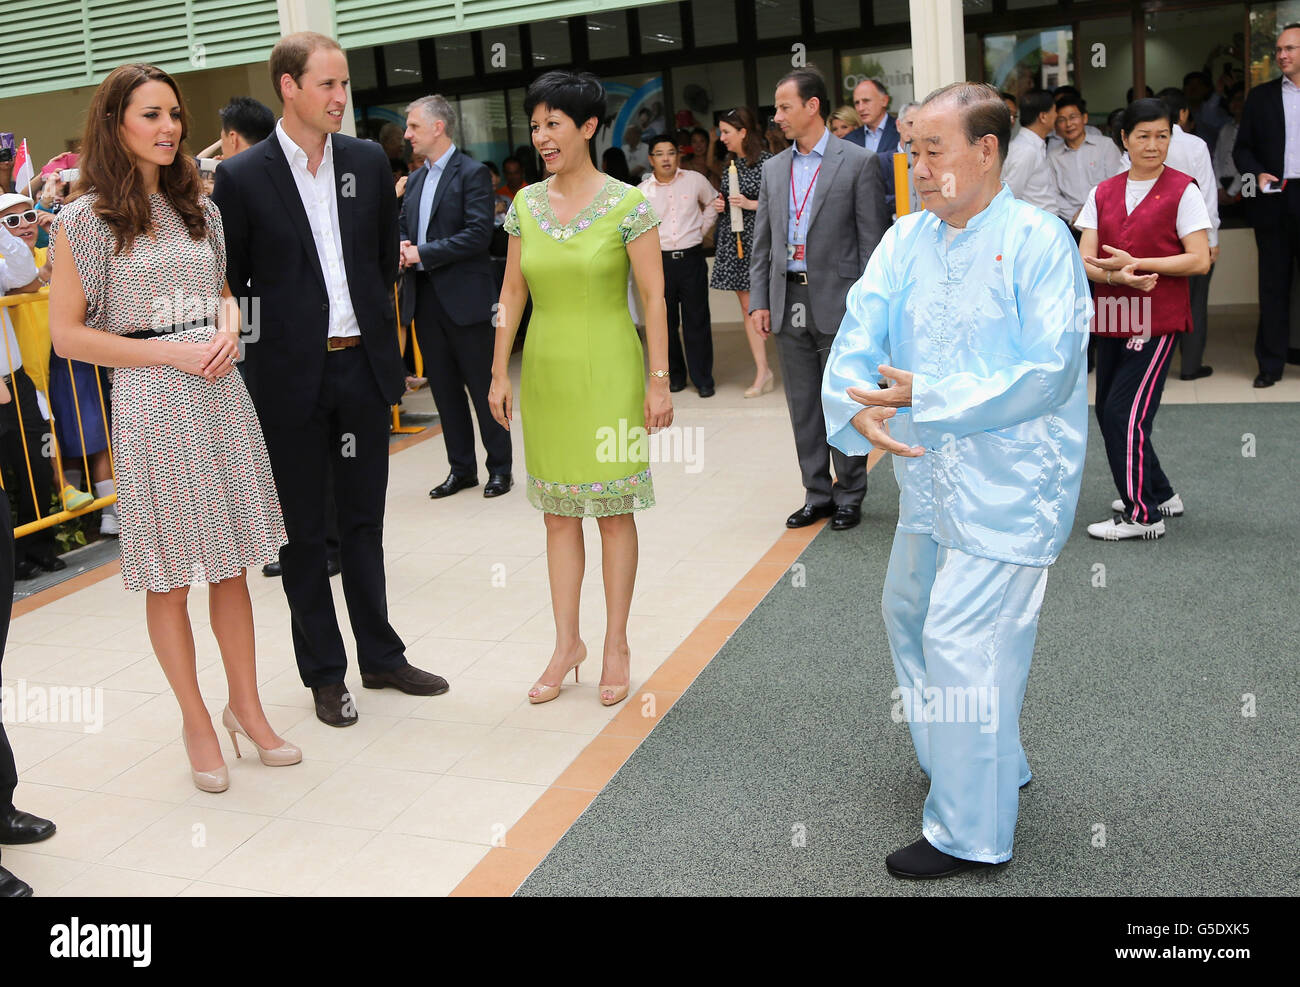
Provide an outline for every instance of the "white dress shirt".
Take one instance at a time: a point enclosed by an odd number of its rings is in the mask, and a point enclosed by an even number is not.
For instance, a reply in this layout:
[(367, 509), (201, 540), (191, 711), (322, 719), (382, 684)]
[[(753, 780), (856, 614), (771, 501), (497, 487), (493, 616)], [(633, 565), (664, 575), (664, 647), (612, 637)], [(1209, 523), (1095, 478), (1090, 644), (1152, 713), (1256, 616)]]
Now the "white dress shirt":
[[(37, 277), (38, 270), (31, 250), (25, 242), (9, 233), (7, 229), (0, 225), (0, 296), (13, 288), (24, 287)], [(3, 338), (0, 342), (0, 373), (7, 375), (22, 366), (22, 356), (8, 312), (8, 306), (0, 309), (0, 329), (3, 333)]]
[(314, 177), (308, 169), (308, 154), (285, 133), (281, 119), (276, 126), (275, 133), (287, 160), (306, 213), (329, 296), (330, 314), (328, 336), (359, 336), (361, 332), (350, 297), (340, 232), (331, 134), (326, 135), (323, 158)]
[(1230, 179), (1230, 184), (1225, 188), (1228, 196), (1237, 196), (1241, 190), (1242, 178), (1235, 165), (1232, 155), (1233, 149), (1240, 126), (1235, 119), (1230, 119), (1219, 131), (1212, 158), (1216, 178), (1222, 188), (1223, 179)]
[(1058, 193), (1054, 176), (1047, 159), (1047, 147), (1044, 139), (1027, 127), (1023, 127), (1010, 144), (1001, 177), (1016, 198), (1055, 215), (1059, 212)]
[(1287, 77), (1283, 75), (1281, 85), (1281, 94), (1284, 113), (1285, 141), (1283, 173), (1279, 178), (1284, 179), (1300, 178), (1300, 88)]
[[(1211, 224), (1208, 231), (1209, 244), (1212, 248), (1218, 246), (1220, 219), (1218, 209), (1217, 182), (1208, 146), (1205, 141), (1183, 131), (1179, 125), (1173, 124), (1165, 165), (1189, 175), (1196, 181)], [(1121, 158), (1121, 166), (1116, 173), (1130, 169), (1129, 155), (1125, 153)]]

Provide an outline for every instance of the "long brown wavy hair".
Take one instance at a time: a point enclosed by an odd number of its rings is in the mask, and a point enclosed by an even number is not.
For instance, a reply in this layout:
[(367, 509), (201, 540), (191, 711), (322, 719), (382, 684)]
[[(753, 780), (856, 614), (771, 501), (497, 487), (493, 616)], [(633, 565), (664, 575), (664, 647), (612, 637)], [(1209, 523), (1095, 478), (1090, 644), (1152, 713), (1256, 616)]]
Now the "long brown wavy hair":
[[(743, 159), (751, 166), (757, 162), (763, 150), (763, 135), (753, 111), (746, 106), (740, 106), (723, 113), (719, 118), (719, 122), (726, 122), (737, 130), (744, 129), (746, 133), (743, 143)], [(726, 157), (730, 160), (736, 156), (728, 153)]]
[(193, 239), (200, 240), (208, 233), (199, 197), (202, 189), (195, 161), (182, 150), (190, 129), (188, 111), (175, 80), (160, 68), (140, 62), (117, 67), (102, 81), (92, 99), (87, 116), (79, 162), (80, 175), (73, 188), (69, 201), (93, 190), (98, 196), (93, 209), (115, 231), (117, 253), (130, 249), (136, 237), (150, 233), (152, 226), (150, 202), (139, 171), (119, 132), (133, 92), (148, 81), (161, 81), (172, 88), (180, 109), (181, 134), (173, 164), (159, 168), (158, 189), (178, 213)]

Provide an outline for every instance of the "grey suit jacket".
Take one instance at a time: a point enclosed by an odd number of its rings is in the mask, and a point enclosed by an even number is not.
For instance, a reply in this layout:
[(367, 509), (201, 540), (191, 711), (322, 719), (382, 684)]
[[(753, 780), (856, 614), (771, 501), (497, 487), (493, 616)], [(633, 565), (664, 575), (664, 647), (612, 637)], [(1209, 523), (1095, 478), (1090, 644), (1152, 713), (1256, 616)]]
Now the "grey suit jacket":
[[(813, 323), (820, 332), (834, 336), (843, 320), (849, 288), (860, 278), (871, 255), (889, 223), (884, 188), (875, 154), (830, 134), (811, 204), (806, 254)], [(750, 311), (770, 309), (772, 332), (780, 333), (785, 313), (787, 230), (793, 148), (787, 148), (764, 163), (753, 242), (750, 257)]]

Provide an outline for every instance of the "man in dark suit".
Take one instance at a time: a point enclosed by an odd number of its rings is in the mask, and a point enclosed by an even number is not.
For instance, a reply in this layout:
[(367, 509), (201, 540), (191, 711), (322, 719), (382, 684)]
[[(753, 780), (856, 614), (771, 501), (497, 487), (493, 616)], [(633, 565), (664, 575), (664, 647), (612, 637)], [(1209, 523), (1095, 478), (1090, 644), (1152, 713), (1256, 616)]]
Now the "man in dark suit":
[(488, 402), (495, 335), (493, 312), (498, 296), (494, 269), (489, 250), (493, 229), (495, 195), (489, 170), (454, 145), (455, 110), (443, 97), (435, 95), (419, 98), (408, 106), (405, 137), (426, 163), (408, 178), (399, 218), (402, 267), (414, 269), (416, 284), (415, 330), (440, 420), (451, 472), (444, 482), (430, 490), (430, 498), (442, 498), (478, 484), (473, 427), (469, 406), (472, 400), (486, 454), (488, 478), (482, 494), (491, 498), (505, 493), (512, 487), (512, 454), (510, 434), (492, 417)]
[(1300, 351), (1289, 349), (1289, 316), (1292, 273), (1300, 248), (1300, 155), (1287, 149), (1300, 138), (1300, 24), (1287, 24), (1277, 38), (1275, 55), (1283, 77), (1250, 88), (1232, 156), (1240, 174), (1254, 177), (1255, 195), (1244, 197), (1247, 217), (1254, 228), (1258, 252), (1258, 284), (1260, 315), (1255, 346), (1259, 372), (1253, 383), (1256, 388), (1269, 387), (1281, 379), (1285, 363), (1300, 363)]
[(356, 708), (345, 685), (346, 655), (334, 608), (326, 567), (324, 485), (332, 478), (340, 534), (344, 592), (364, 687), (392, 687), (413, 695), (438, 695), (449, 688), (445, 680), (409, 665), (402, 640), (388, 622), (382, 535), (387, 480), (390, 407), (404, 391), (404, 373), (390, 307), (398, 266), (397, 206), (390, 164), (381, 146), (339, 134), (346, 102), (347, 61), (336, 41), (323, 35), (305, 32), (284, 36), (270, 55), (271, 76), (285, 112), (271, 137), (218, 168), (213, 198), (222, 215), (227, 251), (227, 279), (232, 292), (259, 301), (250, 318), (246, 377), (262, 423), (289, 537), (280, 554), (284, 588), (292, 614), (292, 637), (302, 681), (313, 691), (317, 718), (334, 727), (356, 722)]
[(888, 114), (889, 93), (883, 82), (877, 79), (865, 79), (855, 86), (853, 95), (854, 107), (863, 123), (863, 127), (848, 134), (845, 139), (871, 152), (892, 152), (898, 147), (899, 137), (895, 120)]
[[(775, 95), (775, 120), (793, 145), (764, 163), (750, 267), (750, 308), (758, 331), (775, 333), (805, 492), (805, 504), (787, 519), (787, 527), (803, 527), (830, 515), (835, 531), (857, 526), (867, 483), (864, 457), (850, 457), (828, 446), (821, 400), (822, 373), (845, 312), (847, 291), (861, 276), (888, 223), (880, 169), (874, 154), (832, 135), (824, 125), (830, 108), (824, 80), (812, 69), (798, 69), (779, 81)], [(834, 462), (837, 481), (832, 485), (830, 465)]]

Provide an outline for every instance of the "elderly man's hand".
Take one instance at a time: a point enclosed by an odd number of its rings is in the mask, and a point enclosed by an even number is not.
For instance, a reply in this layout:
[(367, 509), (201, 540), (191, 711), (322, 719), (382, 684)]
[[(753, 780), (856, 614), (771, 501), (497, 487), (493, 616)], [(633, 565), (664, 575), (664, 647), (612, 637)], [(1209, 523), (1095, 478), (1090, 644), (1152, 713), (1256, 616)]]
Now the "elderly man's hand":
[(848, 395), (857, 402), (869, 407), (886, 407), (891, 408), (910, 407), (912, 403), (912, 387), (914, 374), (907, 371), (881, 364), (877, 367), (881, 376), (894, 382), (890, 387), (876, 389), (852, 387), (847, 389)]
[(876, 448), (900, 456), (911, 458), (917, 458), (924, 455), (925, 449), (919, 446), (909, 447), (890, 437), (886, 421), (897, 414), (896, 409), (885, 407), (867, 407), (853, 417), (850, 423)]

